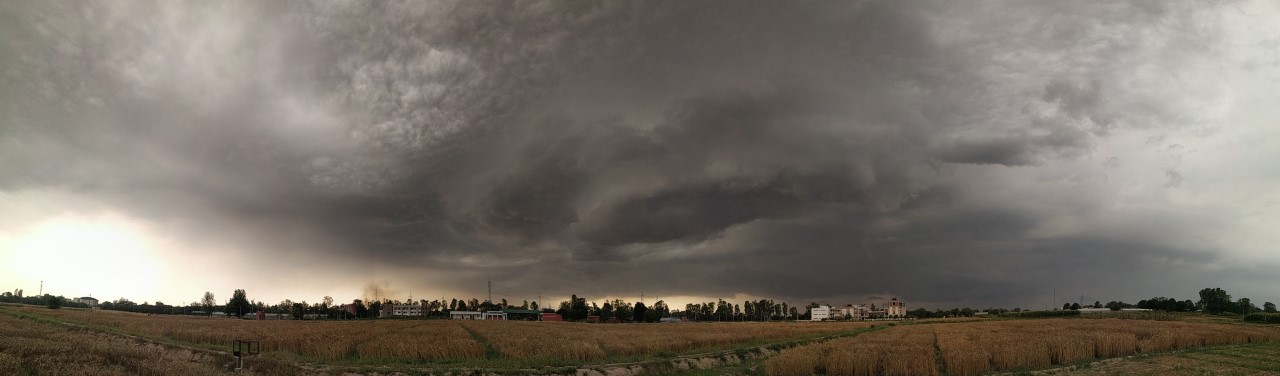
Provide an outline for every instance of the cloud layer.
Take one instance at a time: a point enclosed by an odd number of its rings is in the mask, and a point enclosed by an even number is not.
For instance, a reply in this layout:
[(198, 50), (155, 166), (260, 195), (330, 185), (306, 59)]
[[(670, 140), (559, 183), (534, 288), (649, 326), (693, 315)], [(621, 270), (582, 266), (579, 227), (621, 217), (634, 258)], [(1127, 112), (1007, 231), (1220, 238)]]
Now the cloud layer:
[[(735, 296), (839, 302), (889, 294), (924, 304), (1041, 305), (1053, 289), (1107, 300), (1188, 295), (1205, 285), (1245, 288), (1240, 276), (1280, 261), (1265, 251), (1273, 184), (1277, 112), (1250, 105), (1275, 98), (1279, 70), (1275, 52), (1277, 8), (1261, 3), (1134, 2), (1125, 4), (892, 2), (805, 3), (749, 2), (322, 2), (271, 3), (11, 3), (3, 6), (3, 123), (0, 127), (0, 190), (33, 221), (56, 212), (106, 210), (144, 219), (175, 241), (175, 249), (216, 249), (264, 262), (243, 275), (291, 269), (299, 259), (356, 287), (380, 280), (426, 293), (477, 294), (486, 278), (513, 299), (533, 299), (537, 294)], [(34, 197), (50, 191), (91, 204), (59, 207)], [(1247, 278), (1276, 280), (1265, 272)]]

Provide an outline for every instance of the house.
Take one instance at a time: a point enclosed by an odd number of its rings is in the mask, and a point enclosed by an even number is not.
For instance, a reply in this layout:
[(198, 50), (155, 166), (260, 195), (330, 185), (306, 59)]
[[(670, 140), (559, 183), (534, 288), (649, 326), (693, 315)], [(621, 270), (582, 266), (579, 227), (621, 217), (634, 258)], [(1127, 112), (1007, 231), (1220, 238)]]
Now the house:
[(563, 316), (555, 313), (541, 313), (541, 321), (564, 321)]
[(81, 297), (72, 300), (73, 302), (78, 303), (85, 304), (92, 308), (97, 306), (99, 301), (97, 299), (90, 297)]
[(484, 319), (484, 313), (476, 311), (450, 311), (450, 319), (457, 320), (480, 320)]
[(488, 311), (483, 313), (483, 320), (507, 320), (508, 317), (506, 312), (500, 311)]

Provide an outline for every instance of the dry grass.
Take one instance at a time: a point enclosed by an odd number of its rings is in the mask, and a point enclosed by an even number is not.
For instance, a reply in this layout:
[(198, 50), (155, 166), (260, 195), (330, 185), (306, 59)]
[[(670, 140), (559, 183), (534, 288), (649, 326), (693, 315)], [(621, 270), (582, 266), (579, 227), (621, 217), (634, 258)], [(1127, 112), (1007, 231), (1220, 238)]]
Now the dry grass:
[(19, 374), (50, 375), (215, 375), (225, 373), (216, 365), (231, 359), (221, 359), (205, 354), (161, 347), (120, 337), (70, 329), (16, 318), (6, 315), (0, 315), (0, 375)]
[(765, 362), (766, 373), (770, 375), (807, 375), (816, 374), (839, 375), (938, 375), (934, 353), (934, 325), (899, 327), (787, 350)]
[[(979, 322), (896, 327), (860, 336), (787, 350), (765, 363), (766, 373), (770, 375), (793, 375), (825, 373), (831, 375), (892, 375), (897, 374), (928, 375), (943, 372), (954, 375), (974, 375), (988, 372), (1043, 368), (1091, 360), (1202, 346), (1280, 341), (1280, 328), (1171, 321), (1144, 321), (1109, 319), (1044, 319), (1030, 320)], [(935, 362), (935, 341), (941, 362)]]
[(699, 349), (724, 347), (751, 341), (766, 341), (781, 340), (806, 335), (847, 331), (872, 326), (868, 323), (692, 323), (670, 324), (592, 325), (576, 323), (552, 322), (516, 322), (470, 321), (462, 324), (484, 337), (503, 355), (510, 358), (543, 358), (591, 361), (603, 359), (609, 356), (630, 356), (666, 352), (676, 353)]
[(238, 339), (260, 341), (264, 352), (294, 353), (329, 360), (388, 359), (422, 361), (453, 359), (478, 359), (486, 357), (485, 345), (472, 336), (472, 331), (505, 358), (597, 362), (613, 356), (644, 356), (660, 352), (677, 353), (691, 350), (724, 348), (755, 341), (779, 341), (807, 335), (848, 331), (870, 326), (866, 323), (704, 323), (611, 325), (554, 322), (410, 320), (312, 321), (269, 320), (265, 321), (239, 320), (219, 317), (151, 316), (111, 311), (94, 311), (78, 309), (49, 310), (36, 307), (5, 307), (9, 309), (54, 317), (64, 320), (116, 329), (122, 332), (159, 338), (167, 338), (198, 344), (225, 346)]
[(394, 320), (384, 321), (263, 321), (241, 320), (218, 317), (170, 316), (162, 315), (152, 316), (110, 311), (95, 311), (71, 309), (49, 310), (40, 308), (24, 307), (16, 310), (42, 315), (53, 316), (64, 320), (115, 329), (126, 333), (154, 337), (164, 337), (197, 344), (229, 345), (236, 340), (258, 340), (264, 352), (287, 352), (332, 360), (348, 358), (387, 358), (410, 359), (476, 358), (484, 357), (484, 347), (455, 322)]

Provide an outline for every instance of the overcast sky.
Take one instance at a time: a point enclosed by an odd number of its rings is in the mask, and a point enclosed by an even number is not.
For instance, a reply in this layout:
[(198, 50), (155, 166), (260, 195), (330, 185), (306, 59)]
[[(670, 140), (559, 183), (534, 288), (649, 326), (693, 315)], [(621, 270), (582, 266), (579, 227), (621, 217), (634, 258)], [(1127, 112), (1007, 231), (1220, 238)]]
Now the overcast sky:
[(766, 298), (791, 302), (862, 303), (897, 295), (910, 307), (991, 306), (1041, 308), (1077, 300), (1193, 299), (1202, 287), (1219, 287), (1260, 304), (1280, 296), (1280, 35), (1280, 5), (1272, 1), (936, 1), (576, 1), (110, 2), (6, 1), (0, 4), (0, 286), (67, 295), (186, 304), (209, 290), (223, 300), (237, 287), (266, 302), (362, 298), (373, 286), (390, 299), (484, 298), (491, 278), (495, 299), (559, 301), (572, 292), (594, 301), (614, 297), (673, 301)]

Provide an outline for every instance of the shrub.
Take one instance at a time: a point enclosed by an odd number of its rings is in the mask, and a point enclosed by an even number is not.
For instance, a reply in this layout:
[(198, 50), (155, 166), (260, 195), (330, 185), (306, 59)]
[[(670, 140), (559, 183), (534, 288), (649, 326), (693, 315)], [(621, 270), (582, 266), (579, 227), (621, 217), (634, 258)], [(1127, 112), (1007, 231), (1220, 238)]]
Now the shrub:
[(1280, 323), (1280, 313), (1251, 313), (1243, 317), (1244, 320), (1249, 322), (1266, 323)]

